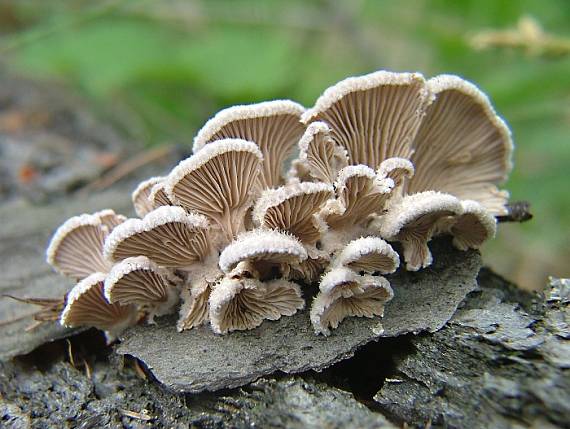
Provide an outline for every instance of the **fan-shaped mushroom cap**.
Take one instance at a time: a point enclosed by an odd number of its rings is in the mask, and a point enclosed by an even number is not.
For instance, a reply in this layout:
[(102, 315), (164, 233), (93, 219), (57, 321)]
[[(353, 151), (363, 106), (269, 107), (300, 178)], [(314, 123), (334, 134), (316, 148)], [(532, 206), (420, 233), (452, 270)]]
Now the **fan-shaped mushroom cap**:
[(105, 300), (104, 293), (104, 284), (106, 273), (93, 273), (78, 283), (67, 295), (67, 301), (60, 318), (60, 322), (63, 326), (72, 327), (85, 326), (98, 328), (105, 331), (109, 341), (111, 341), (126, 328), (133, 325), (137, 322), (137, 312), (134, 306), (123, 306), (119, 304), (110, 304)]
[(362, 292), (355, 294), (349, 296), (333, 295), (321, 292), (316, 296), (311, 307), (310, 316), (313, 327), (317, 334), (330, 335), (330, 329), (336, 329), (344, 318), (353, 316), (370, 318), (383, 315), (385, 303), (392, 299), (393, 293), (389, 283), (385, 278), (378, 276), (365, 276), (360, 278)]
[(151, 190), (148, 196), (148, 199), (155, 209), (161, 206), (169, 206), (173, 205), (166, 193), (164, 189), (165, 184), (164, 181), (154, 185)]
[(256, 279), (242, 278), (237, 279), (225, 278), (212, 291), (209, 302), (210, 306), (210, 323), (215, 333), (222, 334), (237, 330), (248, 330), (259, 326), (265, 319), (276, 320), (283, 316), (291, 316), (304, 307), (304, 301), (299, 286), (294, 283), (282, 279), (270, 281), (264, 283)]
[(184, 330), (188, 330), (206, 323), (209, 319), (209, 298), (215, 281), (210, 281), (205, 278), (201, 278), (192, 283), (191, 287), (186, 287), (182, 289), (181, 298), (183, 303), (180, 309), (180, 316), (177, 325), (177, 330), (180, 332)]
[(150, 321), (156, 316), (167, 314), (172, 311), (173, 307), (178, 301), (178, 292), (172, 281), (174, 276), (167, 270), (159, 267), (145, 256), (129, 257), (113, 266), (105, 280), (104, 291), (106, 299), (111, 303), (118, 303), (124, 305), (135, 304), (148, 311)]
[(311, 255), (311, 256), (297, 265), (292, 267), (289, 274), (289, 278), (306, 284), (311, 284), (317, 281), (330, 263), (330, 258), (324, 255)]
[(363, 271), (369, 274), (376, 272), (384, 274), (392, 273), (399, 267), (399, 256), (388, 243), (379, 237), (370, 236), (354, 240), (347, 244), (338, 257), (338, 264), (349, 268), (357, 272)]
[(330, 185), (323, 183), (304, 182), (288, 185), (275, 189), (266, 190), (257, 201), (253, 213), (253, 218), (258, 226), (286, 231), (294, 235), (305, 244), (313, 244), (320, 238), (322, 227), (315, 215), (319, 212), (321, 206), (334, 195), (334, 188)]
[(282, 266), (295, 265), (307, 259), (307, 252), (301, 243), (294, 237), (275, 230), (260, 229), (256, 229), (240, 235), (237, 240), (228, 245), (222, 252), (219, 259), (219, 267), (226, 273), (230, 273), (241, 261), (251, 261), (257, 270), (262, 272), (267, 271), (268, 266)]
[(397, 188), (401, 187), (406, 179), (411, 179), (415, 172), (414, 167), (410, 160), (402, 158), (388, 158), (381, 163), (377, 171), (378, 179), (389, 178), (394, 181), (394, 187)]
[(461, 250), (466, 250), (470, 248), (477, 249), (487, 240), (494, 237), (496, 230), (496, 218), (487, 211), (482, 205), (475, 201), (469, 200), (460, 201), (463, 209), (461, 214), (454, 217), (449, 218), (442, 230), (454, 236), (453, 242), (454, 246)]
[(263, 170), (259, 178), (263, 188), (279, 186), (283, 181), (281, 175), (284, 162), (290, 154), (304, 131), (304, 125), (300, 122), (300, 118), (305, 109), (300, 105), (288, 100), (278, 100), (248, 105), (233, 106), (218, 112), (198, 133), (194, 140), (194, 152), (196, 153), (213, 141), (228, 138), (238, 138), (257, 143), (264, 157)]
[(330, 136), (331, 131), (327, 124), (323, 122), (313, 122), (308, 126), (299, 142), (299, 160), (305, 163), (311, 176), (318, 181), (332, 184), (335, 180), (337, 172), (348, 165), (348, 157), (346, 151), (335, 143)]
[(142, 182), (141, 182), (133, 192), (131, 196), (134, 208), (137, 215), (142, 218), (144, 216), (155, 208), (151, 201), (148, 198), (150, 194), (153, 187), (157, 184), (163, 181), (164, 177), (152, 177)]
[(404, 258), (406, 262), (406, 269), (412, 271), (429, 266), (432, 261), (432, 256), (427, 245), (433, 234), (439, 220), (448, 216), (453, 216), (461, 213), (462, 209), (460, 201), (452, 195), (431, 191), (405, 196), (398, 204), (391, 208), (383, 218), (380, 230), (380, 235), (388, 240), (400, 241), (404, 249)]
[(169, 206), (163, 206), (154, 210), (141, 219), (130, 219), (118, 226), (106, 239), (104, 249), (104, 253), (109, 260), (116, 261), (130, 257), (143, 255), (149, 258), (161, 266), (184, 268), (196, 262), (204, 259), (210, 251), (209, 234), (208, 236), (209, 226), (207, 219), (203, 216), (198, 214), (188, 214), (181, 207)]
[(107, 272), (111, 266), (110, 262), (103, 257), (103, 245), (109, 229), (103, 223), (100, 213), (95, 214), (85, 214), (73, 217), (69, 219), (59, 227), (53, 236), (46, 252), (47, 261), (58, 273), (77, 279), (82, 279), (95, 272)]
[(442, 75), (431, 79), (427, 83), (428, 87), (436, 96), (436, 100), (429, 108), (414, 141), (415, 151), (411, 159), (416, 168), (416, 176), (409, 182), (408, 193), (434, 190), (449, 193), (461, 199), (469, 199), (477, 201), (493, 214), (506, 214), (507, 192), (498, 190), (497, 185), (505, 181), (512, 167), (511, 158), (513, 147), (510, 131), (502, 119), (497, 116), (488, 99), (476, 86), (456, 76)]
[(337, 229), (358, 224), (364, 222), (370, 214), (382, 212), (395, 183), (389, 177), (378, 181), (375, 171), (364, 165), (357, 165), (344, 167), (339, 173), (336, 185), (337, 200), (330, 200), (320, 213), (325, 222), (333, 229)]
[(123, 215), (117, 214), (111, 209), (105, 209), (100, 211), (93, 214), (93, 216), (99, 218), (101, 222), (104, 230), (105, 229), (108, 234), (117, 226), (128, 219)]
[(306, 124), (317, 120), (326, 122), (332, 130), (331, 136), (335, 142), (347, 150), (350, 164), (365, 164), (376, 169), (383, 160), (392, 157), (409, 158), (412, 152), (411, 144), (419, 126), (424, 112), (431, 99), (422, 75), (417, 73), (396, 73), (380, 71), (368, 75), (348, 78), (327, 89), (317, 101), (314, 107), (306, 112), (301, 119)]
[(223, 230), (229, 241), (242, 230), (245, 214), (251, 204), (252, 197), (251, 193), (257, 179), (263, 157), (256, 144), (238, 139), (225, 139), (208, 144), (201, 150), (191, 157), (181, 162), (175, 167), (167, 178), (165, 190), (170, 200), (190, 211), (195, 211), (204, 215), (215, 221)]
[(347, 297), (363, 292), (360, 282), (360, 277), (351, 269), (343, 267), (336, 267), (325, 274), (321, 279), (319, 286), (320, 291), (335, 298), (340, 296)]

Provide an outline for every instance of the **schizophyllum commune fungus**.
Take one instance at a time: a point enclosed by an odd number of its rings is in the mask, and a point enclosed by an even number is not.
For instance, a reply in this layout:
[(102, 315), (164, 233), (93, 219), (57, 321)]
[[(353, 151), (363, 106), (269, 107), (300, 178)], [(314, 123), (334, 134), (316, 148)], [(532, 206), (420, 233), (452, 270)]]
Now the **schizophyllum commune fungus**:
[[(452, 235), (454, 246), (462, 250), (477, 248), (496, 233), (496, 216), (505, 215), (508, 193), (499, 189), (511, 169), (512, 142), (508, 127), (494, 111), (487, 97), (476, 87), (457, 76), (443, 75), (427, 80), (420, 74), (383, 72), (348, 78), (327, 89), (310, 110), (286, 99), (224, 109), (207, 122), (194, 138), (193, 155), (179, 163), (169, 174), (144, 181), (133, 191), (132, 200), (139, 219), (128, 219), (109, 210), (70, 218), (56, 232), (47, 251), (47, 261), (60, 273), (80, 281), (68, 294), (60, 320), (66, 326), (95, 326), (114, 338), (121, 330), (144, 319), (152, 323), (153, 317), (179, 311), (178, 331), (208, 323), (216, 334), (255, 328), (264, 321), (292, 315), (304, 307), (303, 288), (318, 281), (319, 291), (310, 304), (310, 319), (316, 333), (328, 335), (348, 316), (381, 317), (385, 305), (395, 294), (385, 276), (402, 267), (417, 271), (433, 263), (428, 242), (437, 235)], [(389, 243), (399, 242), (400, 255)], [(288, 163), (297, 148), (297, 157)]]

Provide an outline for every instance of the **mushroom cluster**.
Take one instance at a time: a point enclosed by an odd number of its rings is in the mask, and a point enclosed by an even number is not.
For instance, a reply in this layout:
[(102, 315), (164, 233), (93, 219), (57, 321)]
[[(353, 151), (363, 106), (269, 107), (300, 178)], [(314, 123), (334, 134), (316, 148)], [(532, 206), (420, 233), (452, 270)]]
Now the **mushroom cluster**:
[(131, 195), (138, 218), (128, 219), (109, 210), (71, 218), (57, 230), (48, 249), (48, 262), (59, 272), (80, 281), (67, 296), (60, 323), (67, 326), (89, 325), (104, 330), (111, 339), (129, 325), (179, 310), (178, 331), (208, 323), (216, 334), (255, 328), (266, 319), (275, 320), (304, 308), (308, 285), (318, 282), (318, 293), (311, 302), (310, 317), (315, 333), (328, 335), (347, 316), (381, 317), (384, 306), (394, 295), (386, 276), (399, 268), (401, 258), (406, 269), (416, 271), (433, 263), (428, 244), (434, 235), (451, 234), (454, 246), (462, 250), (477, 248), (496, 233), (496, 216), (505, 214), (508, 194), (498, 188), (511, 170), (512, 144), (509, 129), (494, 111), (487, 97), (473, 85), (456, 76), (443, 75), (427, 80), (420, 74), (379, 71), (365, 76), (348, 78), (327, 89), (310, 110), (287, 99), (225, 108), (206, 123), (194, 138), (193, 155), (179, 163), (168, 175), (144, 180)]

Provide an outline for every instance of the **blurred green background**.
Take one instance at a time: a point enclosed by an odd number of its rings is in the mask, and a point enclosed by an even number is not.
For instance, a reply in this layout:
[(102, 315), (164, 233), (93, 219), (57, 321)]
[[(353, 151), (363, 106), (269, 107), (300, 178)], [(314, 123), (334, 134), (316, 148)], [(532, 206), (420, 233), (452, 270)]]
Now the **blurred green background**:
[(36, 79), (61, 82), (90, 100), (94, 110), (143, 147), (168, 143), (191, 143), (193, 136), (207, 118), (226, 105), (287, 97), (309, 106), (326, 87), (347, 76), (383, 69), (398, 71), (419, 71), (428, 76), (444, 73), (459, 74), (480, 86), (491, 98), (499, 114), (511, 125), (516, 146), (515, 168), (507, 185), (513, 200), (530, 200), (535, 218), (529, 223), (501, 225), (498, 237), (484, 249), (485, 261), (499, 272), (526, 288), (541, 288), (549, 275), (570, 277), (570, 201), (569, 190), (570, 150), (570, 2), (566, 0), (517, 1), (509, 0), (446, 0), (392, 1), (388, 0), (312, 1), (179, 0), (165, 1), (82, 1), (14, 0), (0, 2), (0, 50), (3, 62), (17, 73)]

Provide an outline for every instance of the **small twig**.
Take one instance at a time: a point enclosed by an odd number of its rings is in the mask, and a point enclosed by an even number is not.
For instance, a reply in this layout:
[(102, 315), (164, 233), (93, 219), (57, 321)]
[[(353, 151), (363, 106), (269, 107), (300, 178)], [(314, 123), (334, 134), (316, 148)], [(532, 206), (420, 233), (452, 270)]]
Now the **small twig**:
[(66, 339), (67, 344), (68, 346), (67, 350), (70, 363), (75, 369), (76, 367), (76, 365), (73, 356), (71, 341), (68, 339)]
[(118, 411), (123, 415), (132, 418), (144, 421), (150, 421), (155, 419), (155, 417), (150, 415), (149, 414), (148, 410), (144, 409), (139, 413), (137, 412), (119, 408)]
[(92, 375), (92, 372), (90, 367), (87, 361), (83, 358), (83, 364), (85, 369), (86, 377), (89, 379), (91, 379)]

